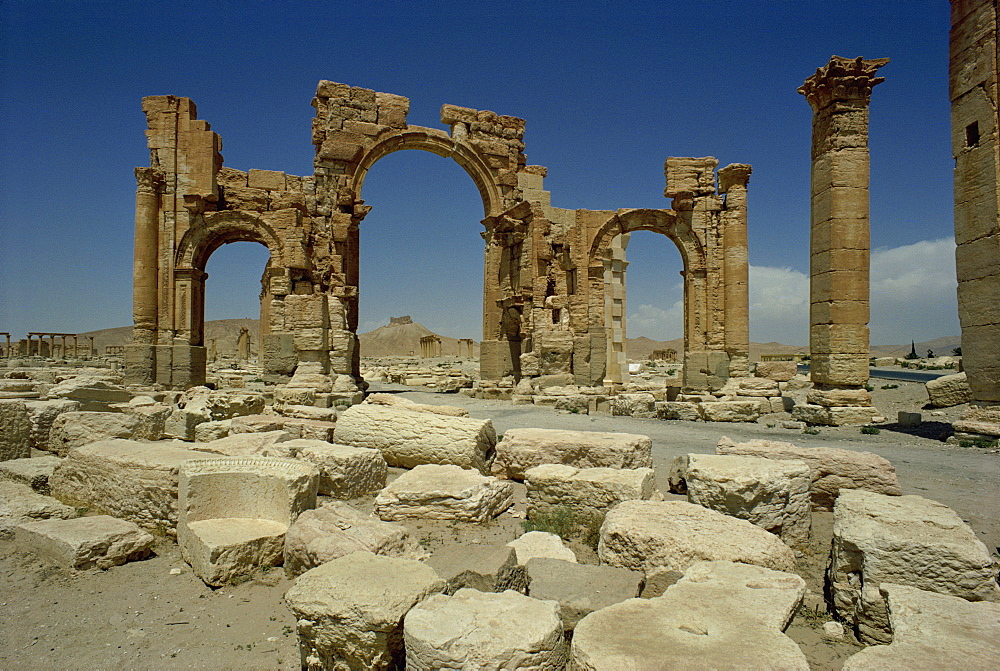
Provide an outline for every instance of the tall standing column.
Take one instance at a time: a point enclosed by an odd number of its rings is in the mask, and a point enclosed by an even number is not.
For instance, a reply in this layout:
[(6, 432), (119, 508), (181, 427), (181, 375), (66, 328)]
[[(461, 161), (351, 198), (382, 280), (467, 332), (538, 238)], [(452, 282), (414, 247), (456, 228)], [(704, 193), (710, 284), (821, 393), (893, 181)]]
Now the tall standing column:
[(955, 229), (958, 309), (962, 332), (963, 367), (968, 377), (973, 400), (962, 419), (954, 423), (957, 439), (971, 439), (983, 437), (994, 440), (1000, 436), (1000, 187), (1000, 113), (997, 106), (1000, 15), (995, 0), (953, 0), (951, 5), (950, 76), (952, 143), (954, 160), (954, 225)]
[(885, 80), (875, 74), (889, 59), (849, 59), (833, 56), (827, 65), (818, 69), (797, 91), (806, 97), (813, 111), (812, 138), (810, 270), (810, 371), (814, 387), (805, 406), (797, 408), (798, 417), (813, 424), (868, 424), (877, 413), (871, 406), (871, 396), (864, 387), (869, 379), (869, 260), (870, 252), (868, 112), (872, 88)]
[(136, 201), (133, 281), (133, 312), (134, 322), (132, 344), (126, 347), (126, 381), (133, 384), (152, 384), (155, 380), (155, 349), (159, 311), (158, 290), (159, 283), (158, 268), (160, 209), (159, 200), (164, 178), (163, 172), (154, 168), (136, 168), (135, 173), (137, 182)]
[(725, 208), (722, 213), (723, 233), (723, 259), (725, 328), (725, 345), (729, 358), (729, 373), (731, 377), (749, 376), (749, 325), (747, 203), (747, 188), (752, 168), (745, 164), (731, 164), (718, 171), (719, 193), (726, 195)]

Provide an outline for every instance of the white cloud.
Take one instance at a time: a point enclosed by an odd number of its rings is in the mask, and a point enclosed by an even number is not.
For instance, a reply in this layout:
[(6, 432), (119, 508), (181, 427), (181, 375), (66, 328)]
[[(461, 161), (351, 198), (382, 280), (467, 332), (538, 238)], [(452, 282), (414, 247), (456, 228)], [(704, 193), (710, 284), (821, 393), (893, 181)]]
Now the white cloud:
[(808, 343), (809, 295), (809, 279), (806, 274), (792, 269), (750, 265), (749, 272), (750, 335), (753, 342), (777, 342), (794, 345), (803, 345)]
[(670, 340), (682, 337), (683, 333), (683, 300), (679, 300), (667, 309), (647, 304), (640, 304), (637, 311), (627, 316), (627, 337), (633, 337), (644, 336), (656, 340)]

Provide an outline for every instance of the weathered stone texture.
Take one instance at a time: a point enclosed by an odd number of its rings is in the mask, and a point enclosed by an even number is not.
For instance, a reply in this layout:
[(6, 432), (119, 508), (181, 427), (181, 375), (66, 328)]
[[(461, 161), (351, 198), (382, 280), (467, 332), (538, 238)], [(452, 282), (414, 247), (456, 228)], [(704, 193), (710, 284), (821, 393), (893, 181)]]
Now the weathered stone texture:
[(65, 412), (73, 412), (79, 410), (80, 403), (70, 399), (55, 399), (49, 400), (25, 401), (31, 423), (31, 432), (30, 437), (31, 447), (41, 450), (48, 450), (51, 427), (56, 417)]
[(975, 601), (999, 601), (1000, 597), (993, 561), (984, 545), (954, 511), (939, 503), (914, 495), (891, 497), (859, 490), (846, 490), (841, 492), (834, 509), (834, 534), (830, 564), (826, 576), (828, 590), (838, 617), (855, 627), (862, 641), (870, 643), (887, 643), (892, 638), (885, 602), (879, 591), (880, 583), (890, 582)]
[(428, 671), (449, 668), (503, 669), (510, 668), (555, 669), (565, 668), (568, 656), (558, 604), (553, 601), (542, 601), (511, 591), (500, 593), (485, 593), (470, 589), (461, 589), (453, 595), (434, 594), (407, 612), (404, 623), (404, 636), (406, 652), (406, 668), (416, 671)]
[(644, 575), (640, 572), (608, 566), (596, 566), (549, 558), (534, 558), (527, 561), (525, 568), (527, 595), (537, 599), (556, 601), (560, 606), (560, 614), (565, 631), (571, 631), (582, 618), (592, 612), (640, 595), (644, 582)]
[(62, 462), (58, 457), (48, 455), (39, 457), (16, 459), (0, 462), (0, 479), (27, 485), (37, 492), (43, 494), (49, 494), (49, 480), (54, 470)]
[(808, 670), (809, 665), (802, 651), (783, 631), (794, 615), (805, 593), (805, 583), (798, 575), (737, 563), (714, 561), (694, 564), (663, 596), (650, 599), (631, 599), (591, 613), (579, 622), (574, 632), (571, 651), (571, 664), (574, 669), (600, 671), (615, 669), (741, 669), (751, 666), (762, 668)]
[(737, 444), (723, 436), (716, 449), (718, 454), (752, 456), (783, 460), (801, 460), (809, 465), (812, 479), (811, 490), (812, 505), (814, 510), (832, 510), (838, 495), (842, 489), (859, 489), (894, 496), (902, 493), (894, 468), (889, 461), (873, 453), (826, 447), (801, 447), (790, 443), (756, 439)]
[(523, 480), (528, 469), (543, 464), (565, 464), (580, 468), (591, 468), (602, 467), (624, 469), (652, 467), (652, 440), (646, 436), (634, 434), (525, 428), (508, 430), (497, 446), (493, 472), (499, 476), (515, 480)]
[(966, 371), (952, 375), (945, 375), (925, 383), (925, 388), (929, 398), (929, 404), (934, 407), (949, 407), (970, 402), (972, 398), (972, 392), (968, 381)]
[(511, 484), (491, 476), (485, 476), (477, 471), (453, 465), (426, 464), (417, 466), (391, 483), (378, 494), (375, 501), (376, 514), (383, 520), (390, 521), (405, 519), (441, 519), (480, 523), (486, 523), (513, 505), (513, 488)]
[(306, 511), (299, 515), (289, 528), (285, 537), (284, 554), (284, 567), (289, 576), (295, 576), (331, 560), (359, 551), (365, 551), (380, 555), (419, 560), (426, 558), (427, 554), (403, 526), (379, 520), (364, 514), (341, 501), (331, 501), (318, 508)]
[(54, 420), (50, 433), (49, 450), (59, 456), (65, 456), (73, 448), (108, 439), (142, 439), (137, 433), (142, 421), (137, 417), (116, 412), (67, 412), (61, 414)]
[(336, 439), (338, 443), (351, 446), (378, 449), (390, 466), (409, 468), (424, 464), (455, 465), (465, 469), (474, 469), (488, 474), (494, 457), (496, 435), (490, 420), (446, 416), (428, 412), (413, 411), (400, 407), (387, 407), (375, 405), (357, 405), (350, 408), (341, 415), (336, 426)]
[(16, 399), (0, 399), (0, 461), (15, 459), (26, 458), (30, 456), (31, 440), (31, 424), (29, 411), (24, 401)]
[(284, 443), (281, 447), (295, 450), (299, 458), (315, 464), (320, 468), (319, 494), (342, 499), (356, 498), (385, 487), (387, 475), (386, 461), (378, 450), (328, 443), (324, 441), (299, 439)]
[(20, 483), (0, 480), (0, 539), (10, 539), (14, 534), (14, 529), (21, 523), (53, 518), (68, 519), (76, 516), (78, 512), (73, 508), (64, 504), (53, 498), (36, 492), (26, 485)]
[(285, 595), (285, 600), (297, 620), (297, 634), (302, 668), (347, 669), (397, 669), (404, 663), (403, 618), (416, 604), (444, 589), (445, 584), (430, 567), (418, 561), (381, 556), (366, 552), (355, 552), (320, 565), (299, 576)]
[(677, 457), (671, 470), (672, 488), (676, 472), (681, 473), (689, 501), (740, 519), (744, 519), (776, 535), (792, 548), (807, 549), (811, 530), (810, 468), (804, 461), (776, 460), (750, 456), (689, 454)]
[(468, 417), (468, 412), (466, 409), (454, 406), (416, 403), (398, 395), (379, 393), (368, 395), (363, 403), (367, 404), (380, 405), (399, 407), (410, 410), (428, 412), (447, 416), (462, 417)]
[(625, 501), (609, 511), (601, 529), (598, 553), (602, 563), (647, 572), (658, 567), (683, 571), (698, 561), (736, 561), (784, 571), (794, 571), (794, 555), (791, 549), (775, 536), (752, 524), (691, 503), (676, 501), (657, 502), (647, 501)]
[(103, 515), (70, 519), (52, 519), (23, 523), (15, 529), (15, 539), (19, 546), (65, 568), (83, 570), (94, 568), (105, 569), (148, 556), (154, 540), (153, 536), (142, 530), (134, 523), (108, 516)]

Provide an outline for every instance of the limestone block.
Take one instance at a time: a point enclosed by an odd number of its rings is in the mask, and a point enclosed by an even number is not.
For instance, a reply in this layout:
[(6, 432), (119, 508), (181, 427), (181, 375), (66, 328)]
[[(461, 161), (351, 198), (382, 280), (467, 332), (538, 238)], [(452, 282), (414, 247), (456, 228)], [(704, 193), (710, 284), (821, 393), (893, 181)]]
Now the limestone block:
[(674, 420), (697, 421), (701, 420), (701, 415), (699, 411), (699, 404), (690, 402), (668, 401), (663, 401), (655, 404), (657, 418), (664, 420)]
[(47, 393), (49, 399), (63, 398), (79, 401), (81, 411), (106, 411), (109, 404), (118, 403), (127, 403), (133, 395), (122, 386), (105, 379), (87, 376), (78, 376), (61, 382), (50, 388)]
[(406, 519), (440, 519), (479, 523), (486, 523), (513, 505), (513, 486), (492, 476), (485, 476), (476, 471), (453, 465), (423, 464), (402, 475), (380, 492), (375, 500), (375, 512), (382, 520), (391, 521)]
[(515, 565), (524, 567), (531, 558), (546, 558), (557, 559), (569, 562), (576, 563), (577, 559), (572, 550), (564, 545), (563, 541), (555, 534), (539, 531), (531, 531), (506, 544), (515, 551)]
[(989, 436), (1000, 437), (1000, 406), (972, 405), (963, 415), (961, 419), (953, 423), (954, 431)]
[(433, 595), (417, 605), (406, 614), (404, 622), (404, 635), (407, 669), (428, 671), (449, 668), (478, 669), (564, 669), (569, 657), (558, 605), (554, 600), (543, 601), (511, 591), (500, 593), (486, 593), (467, 588), (458, 590), (453, 596), (441, 594)]
[(135, 417), (138, 421), (132, 438), (139, 440), (157, 441), (163, 438), (166, 420), (172, 413), (172, 409), (169, 405), (153, 403), (145, 405), (137, 405), (129, 404), (123, 409), (122, 413)]
[(211, 412), (206, 406), (190, 404), (190, 407), (174, 407), (164, 423), (163, 437), (187, 441), (195, 441), (197, 426), (211, 420)]
[(698, 561), (735, 561), (783, 571), (794, 571), (794, 555), (791, 549), (775, 536), (750, 523), (692, 503), (677, 501), (625, 501), (609, 511), (602, 526), (598, 551), (602, 564), (644, 571), (659, 567), (683, 571)]
[(455, 465), (478, 470), (482, 473), (489, 473), (495, 452), (496, 436), (491, 420), (447, 416), (395, 407), (364, 404), (353, 406), (344, 412), (338, 420), (335, 434), (338, 443), (380, 450), (389, 465), (410, 468), (423, 464)]
[(485, 592), (502, 591), (504, 577), (517, 568), (515, 551), (512, 547), (506, 546), (472, 544), (463, 547), (461, 553), (434, 553), (425, 561), (448, 583), (443, 593), (452, 594), (462, 588), (470, 588)]
[(739, 563), (715, 561), (695, 563), (663, 596), (650, 599), (631, 599), (594, 612), (580, 620), (574, 632), (571, 653), (573, 669), (600, 671), (608, 669), (744, 669), (750, 666), (758, 668), (806, 670), (810, 668), (802, 651), (783, 631), (793, 617), (805, 593), (805, 582), (797, 575)]
[(25, 402), (31, 423), (30, 444), (36, 449), (47, 451), (51, 427), (56, 417), (65, 412), (71, 412), (79, 410), (80, 402), (69, 399), (53, 399), (51, 400), (34, 400)]
[(322, 408), (313, 406), (295, 405), (286, 405), (281, 408), (281, 416), (292, 418), (316, 420), (328, 422), (335, 422), (337, 418), (337, 412), (335, 408)]
[(897, 414), (897, 423), (900, 427), (909, 428), (913, 428), (919, 426), (922, 422), (922, 418), (921, 413), (916, 412), (898, 411)]
[(761, 377), (742, 377), (736, 378), (734, 377), (729, 379), (720, 391), (714, 392), (718, 395), (724, 395), (729, 394), (738, 396), (757, 397), (764, 397), (779, 396), (780, 392), (777, 381)]
[(298, 458), (314, 463), (320, 469), (319, 494), (341, 499), (349, 499), (362, 496), (385, 487), (387, 474), (387, 465), (379, 450), (334, 444), (317, 440), (298, 439), (289, 441), (281, 446), (297, 450)]
[(133, 522), (150, 529), (159, 529), (168, 534), (172, 534), (177, 521), (178, 473), (179, 465), (189, 459), (209, 456), (177, 445), (173, 442), (143, 443), (127, 440), (110, 439), (93, 443), (72, 449), (50, 478), (50, 488), (53, 496), (65, 502), (88, 505), (97, 510)]
[(310, 419), (286, 418), (283, 424), (285, 431), (294, 436), (308, 440), (317, 440), (327, 442), (332, 442), (336, 426), (335, 422)]
[(644, 575), (640, 572), (614, 567), (589, 565), (549, 558), (534, 558), (529, 560), (525, 566), (528, 596), (538, 599), (557, 601), (560, 606), (560, 614), (565, 632), (572, 631), (580, 619), (592, 612), (630, 598), (640, 597), (644, 582)]
[(683, 481), (689, 501), (737, 518), (746, 520), (776, 535), (792, 548), (807, 549), (811, 530), (810, 468), (804, 461), (778, 460), (752, 456), (687, 454), (676, 458), (672, 467), (670, 480), (673, 488), (677, 472), (683, 472)]
[(649, 393), (624, 393), (612, 397), (611, 402), (611, 415), (616, 416), (652, 417), (655, 412), (655, 397)]
[(870, 424), (879, 413), (877, 409), (869, 406), (853, 406), (831, 407), (808, 403), (794, 405), (792, 412), (793, 419), (813, 425), (824, 425), (837, 426), (850, 425), (859, 426)]
[(364, 514), (341, 501), (331, 501), (318, 508), (303, 512), (292, 524), (285, 535), (284, 554), (284, 569), (289, 576), (296, 576), (331, 560), (359, 551), (365, 551), (380, 555), (417, 560), (425, 559), (428, 555), (410, 535), (406, 528), (401, 525), (385, 522)]
[(754, 422), (761, 416), (761, 407), (759, 401), (717, 401), (700, 404), (701, 417), (706, 421), (729, 422)]
[(865, 388), (814, 388), (807, 393), (806, 399), (807, 403), (828, 407), (853, 406), (871, 406), (871, 395)]
[(650, 499), (656, 490), (653, 468), (627, 469), (598, 468), (580, 469), (565, 464), (543, 464), (527, 470), (524, 475), (527, 492), (527, 518), (533, 520), (546, 516), (558, 515), (562, 511), (572, 511), (577, 533), (584, 538), (598, 530), (608, 509), (621, 501), (637, 499)]
[(972, 398), (972, 392), (965, 372), (943, 376), (925, 383), (925, 387), (929, 398), (929, 404), (934, 407), (949, 407), (970, 402)]
[(12, 481), (0, 480), (0, 539), (8, 539), (13, 537), (15, 527), (26, 522), (53, 518), (68, 519), (76, 516), (76, 509), (61, 503), (57, 500), (34, 491), (27, 485)]
[(790, 381), (797, 373), (797, 364), (793, 361), (762, 361), (756, 364), (755, 376), (759, 378), (765, 378), (780, 382)]
[(35, 398), (39, 395), (36, 389), (36, 385), (34, 381), (27, 379), (0, 379), (0, 398)]
[(363, 403), (368, 404), (391, 406), (404, 408), (410, 410), (434, 413), (435, 414), (458, 417), (468, 417), (468, 410), (456, 406), (444, 405), (438, 405), (417, 403), (403, 397), (393, 394), (378, 393), (367, 396)]
[(140, 419), (134, 416), (115, 412), (67, 412), (59, 415), (54, 421), (50, 432), (49, 451), (64, 457), (72, 448), (103, 440), (116, 438), (129, 439), (134, 437), (140, 425)]
[(813, 510), (831, 510), (841, 489), (859, 489), (897, 497), (902, 493), (894, 468), (888, 460), (873, 453), (826, 447), (801, 447), (787, 442), (752, 439), (738, 444), (723, 436), (716, 447), (717, 454), (754, 456), (783, 460), (801, 460), (809, 465), (812, 479), (811, 490)]
[(16, 459), (0, 462), (0, 479), (26, 485), (38, 493), (49, 494), (49, 480), (54, 470), (61, 462), (60, 458), (50, 455), (40, 457)]
[(235, 433), (226, 437), (203, 443), (197, 443), (192, 447), (198, 451), (227, 456), (235, 457), (242, 456), (274, 456), (268, 454), (269, 450), (278, 444), (292, 440), (292, 435), (282, 430), (276, 430), (259, 433)]
[(185, 391), (179, 403), (183, 407), (190, 410), (202, 409), (207, 410), (210, 420), (222, 420), (247, 415), (252, 415), (260, 413), (264, 410), (265, 402), (264, 396), (260, 392), (233, 389), (211, 390), (206, 387), (194, 387)]
[(230, 435), (233, 420), (222, 420), (205, 422), (197, 425), (194, 430), (195, 442), (205, 442), (205, 443), (224, 438)]
[(289, 459), (258, 457), (222, 457), (185, 461), (179, 470), (177, 540), (183, 557), (207, 585), (220, 586), (252, 573), (260, 567), (280, 565), (283, 559), (286, 531), (300, 513), (315, 506), (318, 471), (313, 465)]
[(297, 635), (302, 667), (330, 669), (396, 669), (404, 664), (403, 618), (413, 606), (443, 589), (445, 584), (430, 567), (418, 561), (377, 555), (366, 552), (355, 552), (320, 565), (299, 576), (285, 595), (285, 600), (297, 621)]
[(880, 595), (886, 599), (893, 637), (891, 645), (869, 647), (853, 655), (845, 661), (843, 668), (847, 671), (880, 671), (884, 669), (910, 669), (918, 671), (935, 671), (939, 669), (1000, 669), (1000, 604), (985, 602), (970, 602), (958, 597), (944, 595), (892, 583), (885, 582), (880, 585)]
[(565, 464), (580, 468), (603, 467), (625, 469), (652, 467), (652, 442), (649, 437), (636, 434), (525, 428), (509, 429), (496, 447), (496, 459), (493, 470), (496, 475), (515, 480), (523, 480), (526, 470), (545, 463)]
[(992, 560), (986, 547), (953, 510), (939, 503), (914, 495), (894, 497), (858, 490), (843, 490), (834, 508), (834, 531), (830, 564), (826, 574), (827, 589), (838, 617), (855, 628), (862, 641), (868, 643), (888, 643), (892, 636), (885, 603), (878, 586), (885, 581), (975, 601), (999, 601), (1000, 595)]
[(26, 458), (30, 456), (32, 426), (28, 409), (24, 401), (16, 399), (0, 399), (0, 461), (15, 459)]
[(15, 530), (15, 539), (19, 546), (65, 568), (81, 570), (96, 568), (105, 569), (145, 557), (150, 554), (154, 538), (134, 523), (108, 516), (102, 515), (69, 519), (52, 519), (21, 523)]
[(254, 433), (258, 433), (278, 431), (283, 429), (285, 424), (285, 419), (279, 415), (272, 415), (256, 414), (236, 417), (231, 420), (231, 434)]

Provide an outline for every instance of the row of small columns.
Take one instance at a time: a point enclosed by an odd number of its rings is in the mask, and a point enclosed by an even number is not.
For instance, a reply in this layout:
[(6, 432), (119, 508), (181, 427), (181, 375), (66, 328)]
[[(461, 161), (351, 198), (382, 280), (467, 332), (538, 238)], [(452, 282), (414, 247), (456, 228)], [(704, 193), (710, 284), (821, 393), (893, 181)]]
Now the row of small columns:
[[(49, 338), (49, 352), (53, 357), (57, 347), (56, 338), (60, 338), (59, 348), (62, 356), (65, 356), (67, 347), (67, 338), (73, 338), (73, 345), (72, 349), (74, 358), (79, 358), (79, 335), (67, 333), (33, 332), (28, 332), (25, 356), (41, 355), (44, 338)], [(14, 348), (17, 346), (11, 344), (10, 333), (0, 332), (0, 336), (4, 336), (5, 342), (2, 351), (3, 356), (9, 358), (15, 356)], [(91, 336), (84, 336), (90, 340), (90, 347), (87, 352), (93, 352), (95, 338)], [(37, 342), (33, 339), (37, 337)]]

